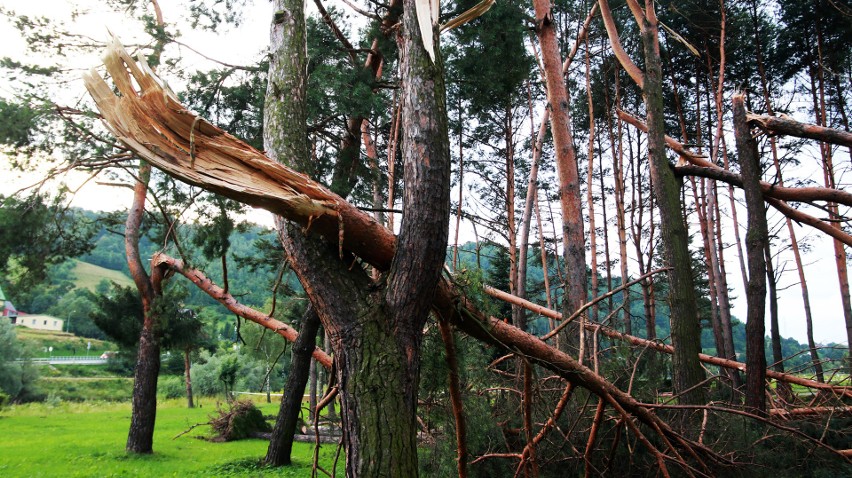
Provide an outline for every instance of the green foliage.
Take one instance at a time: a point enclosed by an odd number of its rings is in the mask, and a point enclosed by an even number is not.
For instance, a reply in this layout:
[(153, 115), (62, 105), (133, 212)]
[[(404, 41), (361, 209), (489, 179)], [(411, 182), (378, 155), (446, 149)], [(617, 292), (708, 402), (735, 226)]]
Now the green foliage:
[[(8, 145), (16, 149), (23, 149), (29, 146), (33, 142), (34, 138), (39, 131), (39, 123), (40, 113), (36, 110), (24, 104), (12, 103), (0, 98), (0, 140), (0, 144)], [(0, 60), (0, 66), (6, 67), (10, 59)]]
[(193, 29), (199, 28), (212, 31), (215, 31), (228, 25), (239, 26), (243, 20), (242, 15), (242, 10), (250, 0), (190, 0), (189, 2), (191, 25)]
[(266, 72), (269, 66), (265, 61), (248, 71), (234, 68), (218, 69), (205, 72), (201, 71), (197, 72), (190, 77), (188, 90), (180, 95), (185, 104), (202, 115), (206, 119), (258, 149), (263, 149), (262, 127), (263, 121), (263, 106), (266, 88)]
[(113, 401), (122, 402), (129, 401), (132, 394), (133, 382), (132, 378), (122, 377), (43, 377), (38, 383), (40, 391), (59, 400), (76, 402), (93, 401)]
[(45, 196), (35, 194), (25, 199), (0, 197), (2, 204), (0, 208), (0, 269), (5, 273), (4, 280), (14, 288), (24, 291), (45, 280), (48, 266), (88, 252), (92, 247), (89, 241), (94, 231), (89, 223), (82, 219), (77, 211), (67, 209), (62, 206), (63, 197), (61, 195), (51, 200)]
[(114, 285), (111, 294), (96, 297), (97, 308), (92, 315), (92, 319), (101, 330), (121, 347), (127, 349), (135, 348), (141, 332), (143, 317), (142, 303), (137, 291), (133, 288)]
[(164, 376), (159, 378), (157, 386), (158, 392), (158, 396), (168, 399), (172, 399), (184, 397), (186, 394), (185, 378), (181, 376), (173, 376)]
[[(213, 354), (205, 350), (199, 353), (198, 361), (192, 364), (191, 373), (193, 388), (199, 395), (212, 396), (229, 393), (236, 390), (243, 391), (260, 391), (264, 384), (263, 379), (266, 375), (266, 369), (263, 363), (248, 356), (234, 351), (220, 351)], [(272, 375), (272, 389), (281, 389), (283, 382), (280, 377)]]
[[(453, 44), (446, 49), (449, 57), (447, 63), (451, 89), (468, 104), (471, 114), (482, 120), (490, 120), (494, 111), (503, 111), (514, 106), (516, 100), (522, 92), (522, 87), (532, 71), (533, 59), (525, 47), (528, 36), (526, 21), (529, 3), (513, 0), (496, 2), (486, 14), (452, 31)], [(455, 7), (459, 13), (476, 5), (478, 0), (460, 0)]]
[[(356, 116), (368, 117), (373, 111), (380, 110), (382, 97), (373, 93), (376, 83), (369, 70), (365, 69), (359, 64), (354, 65), (330, 29), (319, 19), (311, 17), (307, 19), (308, 63), (308, 95), (307, 102), (309, 123), (319, 121), (327, 117), (346, 116)], [(341, 22), (342, 12), (337, 8), (329, 7), (328, 12), (338, 25), (346, 25)], [(383, 67), (387, 71), (394, 66), (387, 64)]]
[(12, 325), (7, 317), (0, 317), (0, 390), (13, 400), (20, 401), (26, 401), (38, 398), (35, 385), (38, 375), (37, 369), (28, 362), (18, 362), (17, 359), (27, 359), (27, 354), (18, 340)]
[[(452, 476), (456, 469), (456, 453), (455, 424), (447, 391), (447, 379), (449, 371), (445, 358), (445, 347), (437, 327), (429, 328), (423, 339), (419, 398), (422, 404), (417, 413), (430, 428), (434, 429), (437, 439), (429, 441), (419, 449), (419, 464), (422, 476)], [(493, 358), (493, 350), (466, 336), (455, 334), (456, 352), (459, 368), (459, 378), (463, 396), (465, 417), (467, 424), (467, 445), (472, 456), (487, 453), (494, 442), (502, 442), (502, 436), (494, 418), (493, 404), (486, 395), (477, 393), (494, 383), (494, 376), (486, 367)], [(486, 462), (470, 468), (471, 476), (500, 476), (503, 468), (493, 468), (494, 462)]]

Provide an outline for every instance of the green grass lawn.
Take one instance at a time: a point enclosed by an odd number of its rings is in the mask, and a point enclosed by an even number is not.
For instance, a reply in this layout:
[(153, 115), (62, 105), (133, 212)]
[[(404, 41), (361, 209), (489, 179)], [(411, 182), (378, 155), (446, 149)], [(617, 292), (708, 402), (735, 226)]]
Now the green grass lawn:
[(64, 401), (75, 401), (79, 402), (95, 400), (104, 401), (129, 401), (132, 395), (133, 379), (125, 377), (41, 377), (38, 382), (38, 390), (48, 396), (54, 396)]
[(74, 265), (73, 274), (75, 278), (75, 284), (77, 288), (86, 288), (93, 292), (95, 291), (97, 285), (104, 279), (118, 284), (125, 287), (134, 285), (132, 280), (126, 275), (123, 272), (104, 268), (96, 265), (84, 262), (78, 260), (74, 260)]
[[(31, 404), (10, 407), (0, 412), (0, 477), (92, 477), (233, 476), (306, 477), (311, 475), (313, 444), (295, 443), (292, 466), (277, 469), (261, 468), (257, 463), (265, 454), (268, 442), (254, 439), (227, 443), (212, 443), (195, 437), (209, 433), (209, 427), (202, 426), (177, 439), (171, 439), (194, 424), (206, 421), (215, 408), (213, 399), (202, 399), (203, 409), (186, 409), (183, 400), (161, 401), (158, 409), (153, 455), (137, 456), (125, 454), (124, 448), (130, 417), (130, 405), (126, 403), (87, 402), (83, 403), (63, 402), (53, 407), (46, 404)], [(324, 444), (320, 451), (320, 465), (331, 472), (336, 446)], [(278, 404), (258, 403), (265, 416), (277, 414)], [(343, 474), (343, 457), (337, 465), (338, 476)]]
[[(116, 346), (108, 341), (80, 337), (64, 332), (31, 329), (24, 327), (14, 327), (17, 336), (30, 350), (35, 357), (43, 358), (51, 356), (70, 356), (74, 355), (83, 357), (88, 356), (98, 357), (107, 350), (116, 350)], [(87, 350), (88, 342), (92, 342), (91, 349)], [(53, 347), (53, 353), (49, 352), (48, 347)]]

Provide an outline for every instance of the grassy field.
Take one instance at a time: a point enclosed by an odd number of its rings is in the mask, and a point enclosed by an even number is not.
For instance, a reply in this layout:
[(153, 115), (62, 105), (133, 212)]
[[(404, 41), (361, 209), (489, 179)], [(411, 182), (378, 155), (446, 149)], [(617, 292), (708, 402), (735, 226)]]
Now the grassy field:
[[(268, 442), (261, 440), (248, 440), (226, 443), (212, 443), (196, 437), (209, 433), (209, 427), (199, 427), (177, 439), (171, 439), (194, 424), (207, 421), (208, 415), (215, 410), (215, 403), (201, 399), (205, 408), (187, 409), (182, 400), (161, 401), (158, 411), (154, 443), (155, 454), (148, 456), (126, 455), (124, 448), (130, 415), (130, 405), (126, 403), (109, 403), (93, 401), (83, 403), (33, 404), (11, 407), (0, 411), (0, 476), (8, 477), (200, 477), (223, 476), (248, 477), (262, 476), (275, 477), (310, 477), (313, 445), (301, 443), (295, 445), (293, 466), (274, 469), (260, 467), (257, 461), (265, 455)], [(336, 449), (335, 445), (324, 445), (320, 451), (320, 465), (330, 472)], [(265, 416), (277, 413), (278, 404), (259, 403)], [(338, 475), (342, 475), (343, 460), (342, 456), (338, 466)]]
[(52, 356), (67, 356), (76, 355), (85, 356), (87, 352), (87, 343), (91, 342), (92, 346), (87, 355), (96, 357), (108, 350), (116, 350), (116, 346), (110, 342), (94, 339), (79, 337), (69, 333), (43, 330), (31, 329), (24, 327), (14, 327), (17, 336), (31, 351), (35, 357), (47, 357), (51, 354), (46, 348), (53, 347)]
[(122, 272), (108, 269), (78, 260), (74, 260), (74, 265), (73, 274), (75, 278), (75, 284), (77, 288), (86, 288), (93, 292), (95, 291), (96, 287), (101, 281), (105, 279), (112, 282), (115, 282), (122, 286), (133, 286), (132, 280)]
[(132, 395), (133, 379), (121, 377), (49, 377), (41, 376), (38, 382), (38, 390), (48, 396), (56, 397), (64, 401), (86, 401), (90, 400), (109, 401), (129, 401)]

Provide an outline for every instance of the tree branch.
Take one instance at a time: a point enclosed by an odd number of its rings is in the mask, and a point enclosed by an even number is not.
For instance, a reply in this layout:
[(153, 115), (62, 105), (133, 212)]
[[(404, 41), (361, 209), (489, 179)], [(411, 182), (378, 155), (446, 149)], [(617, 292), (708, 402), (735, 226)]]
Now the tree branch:
[(757, 127), (772, 135), (785, 135), (818, 140), (825, 142), (848, 147), (852, 147), (852, 133), (844, 131), (806, 123), (802, 123), (789, 118), (749, 113), (746, 116), (749, 124)]
[[(238, 316), (267, 328), (293, 343), (299, 335), (297, 331), (288, 325), (265, 314), (240, 303), (231, 295), (218, 286), (201, 271), (184, 265), (183, 261), (171, 257), (163, 253), (157, 253), (152, 258), (152, 267), (171, 270), (180, 274), (188, 279), (204, 292), (226, 307), (230, 311)], [(332, 358), (324, 351), (316, 347), (311, 355), (326, 368), (331, 368)]]

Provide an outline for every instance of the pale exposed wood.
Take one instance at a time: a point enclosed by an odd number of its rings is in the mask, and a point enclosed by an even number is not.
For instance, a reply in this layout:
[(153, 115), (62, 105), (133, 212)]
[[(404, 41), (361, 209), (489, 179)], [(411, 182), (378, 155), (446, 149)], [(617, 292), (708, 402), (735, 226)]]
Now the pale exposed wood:
[[(773, 416), (778, 416), (786, 418), (793, 417), (827, 415), (838, 416), (845, 416), (852, 415), (852, 406), (841, 406), (839, 407), (809, 407), (786, 409), (780, 408), (770, 409), (769, 414)], [(844, 450), (848, 451), (852, 452), (852, 450)], [(849, 456), (852, 456), (851, 452)]]
[[(137, 64), (115, 39), (104, 55), (104, 62), (121, 96), (116, 96), (103, 78), (93, 71), (83, 76), (86, 86), (102, 114), (106, 125), (114, 135), (147, 160), (166, 172), (179, 177), (184, 181), (227, 196), (252, 206), (269, 210), (324, 234), (336, 234), (342, 228), (344, 232), (343, 246), (350, 250), (373, 244), (378, 240), (386, 244), (393, 243), (393, 235), (369, 216), (355, 213), (356, 208), (309, 178), (267, 158), (260, 152), (187, 110), (179, 103), (176, 96), (141, 62)], [(389, 261), (393, 254), (393, 248), (371, 247), (365, 249), (363, 256), (368, 261)], [(131, 77), (141, 89), (134, 88)], [(380, 253), (383, 257), (370, 257)]]
[(621, 44), (613, 17), (607, 1), (603, 0), (598, 2), (601, 11), (601, 15), (613, 52), (621, 64), (640, 89), (643, 88), (644, 81), (644, 77), (641, 71), (624, 50)]

